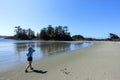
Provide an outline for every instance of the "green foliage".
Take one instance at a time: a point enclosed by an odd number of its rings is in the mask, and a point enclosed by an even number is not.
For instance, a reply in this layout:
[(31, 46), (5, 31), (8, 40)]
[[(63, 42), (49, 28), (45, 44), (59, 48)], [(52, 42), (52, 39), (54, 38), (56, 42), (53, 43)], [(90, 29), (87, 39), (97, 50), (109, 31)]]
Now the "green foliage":
[(84, 38), (84, 36), (80, 35), (75, 35), (71, 37), (70, 32), (68, 32), (68, 27), (66, 26), (60, 26), (52, 27), (52, 25), (48, 25), (48, 27), (46, 28), (41, 29), (39, 33), (37, 33), (37, 37), (35, 37), (35, 35), (34, 31), (29, 28), (30, 29), (22, 29), (21, 26), (15, 26), (15, 33), (14, 37), (10, 37), (10, 38), (20, 40), (31, 40), (36, 38), (42, 40), (55, 40), (64, 41), (79, 40), (86, 40), (90, 41), (97, 40), (95, 41), (100, 40), (98, 41), (104, 40), (105, 42), (105, 40), (120, 41), (120, 37), (117, 35), (113, 33), (109, 33), (109, 38), (105, 39), (101, 39), (89, 38)]
[(48, 35), (46, 27), (45, 29), (44, 27), (41, 31), (39, 36), (41, 36), (38, 38), (45, 40), (49, 40), (49, 36)]
[(15, 32), (14, 39), (25, 40), (30, 40), (35, 38), (35, 37), (34, 30), (33, 32), (30, 28), (26, 30), (21, 28), (21, 26), (15, 26)]
[(75, 35), (71, 37), (73, 38), (71, 39), (76, 40), (84, 40), (85, 38), (81, 35)]
[(111, 33), (109, 33), (109, 36), (110, 40), (118, 40), (119, 38), (119, 36), (115, 34)]
[(38, 33), (39, 37), (37, 38), (44, 40), (60, 40), (64, 41), (62, 40), (68, 41), (72, 40), (72, 39), (69, 32), (68, 31), (68, 27), (67, 26), (61, 27), (63, 26), (57, 26), (54, 28), (53, 29), (52, 25), (48, 25), (48, 27), (46, 28), (41, 29), (40, 34), (40, 36)]

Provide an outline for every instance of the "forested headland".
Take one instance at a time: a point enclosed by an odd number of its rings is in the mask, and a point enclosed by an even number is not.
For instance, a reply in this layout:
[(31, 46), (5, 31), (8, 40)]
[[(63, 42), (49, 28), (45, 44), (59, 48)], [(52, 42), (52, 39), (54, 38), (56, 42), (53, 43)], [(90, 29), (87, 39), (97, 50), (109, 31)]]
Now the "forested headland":
[(41, 29), (40, 30), (40, 31), (35, 34), (35, 31), (31, 30), (33, 29), (27, 28), (29, 29), (24, 29), (20, 26), (15, 26), (15, 28), (14, 32), (15, 32), (14, 36), (10, 37), (10, 38), (18, 40), (49, 40), (64, 41), (73, 41), (73, 40), (75, 41), (80, 40), (95, 41), (104, 41), (102, 40), (107, 41), (120, 41), (120, 37), (116, 34), (112, 33), (109, 33), (108, 38), (102, 39), (98, 39), (89, 37), (85, 37), (82, 35), (78, 34), (71, 36), (71, 34), (68, 28), (68, 26), (59, 26), (53, 27), (52, 25), (48, 25), (48, 26)]
[(48, 27), (41, 29), (39, 33), (38, 31), (36, 35), (35, 33), (32, 29), (28, 28), (30, 29), (24, 29), (20, 27), (22, 26), (16, 26), (15, 29), (15, 34), (13, 38), (15, 39), (22, 40), (30, 40), (34, 39), (43, 40), (56, 40), (65, 41), (69, 41), (73, 40), (69, 31), (68, 32), (68, 27), (66, 26), (60, 26), (52, 27), (52, 25), (48, 25)]

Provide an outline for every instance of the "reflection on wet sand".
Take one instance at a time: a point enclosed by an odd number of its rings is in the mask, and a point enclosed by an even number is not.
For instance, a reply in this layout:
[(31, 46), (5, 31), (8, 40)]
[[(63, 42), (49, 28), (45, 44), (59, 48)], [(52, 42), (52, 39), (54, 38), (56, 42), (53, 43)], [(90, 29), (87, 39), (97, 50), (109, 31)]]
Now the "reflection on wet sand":
[(39, 44), (36, 45), (40, 48), (40, 49), (42, 53), (45, 53), (43, 54), (47, 56), (48, 55), (52, 55), (57, 53), (66, 51), (70, 50), (70, 47), (71, 43), (67, 43), (53, 42), (45, 43), (47, 42)]
[(45, 56), (56, 54), (63, 52), (70, 51), (74, 49), (77, 49), (81, 47), (83, 43), (79, 43), (65, 42), (53, 42), (41, 41), (31, 42), (27, 41), (29, 42), (19, 42), (15, 43), (15, 48), (18, 54), (20, 55), (21, 52), (25, 52), (30, 46), (34, 48), (39, 51), (39, 53)]
[(20, 54), (20, 53), (25, 51), (30, 47), (36, 48), (35, 47), (35, 42), (17, 42), (19, 43), (15, 43), (15, 48), (18, 54)]
[(63, 52), (67, 52), (69, 51), (78, 49), (83, 48), (84, 48), (83, 45), (86, 44), (88, 46), (90, 46), (89, 43), (75, 42), (64, 42), (56, 41), (58, 42), (52, 41), (46, 41), (30, 40), (13, 40), (9, 41), (11, 40), (6, 41), (2, 40), (0, 47), (0, 53), (1, 51), (0, 58), (0, 68), (3, 67), (7, 67), (12, 66), (17, 64), (21, 64), (21, 62), (26, 62), (27, 57), (26, 54), (27, 52), (28, 54), (28, 49), (29, 47), (33, 47), (36, 50), (33, 56), (33, 59), (36, 60), (40, 60), (44, 58), (50, 56), (48, 55), (53, 55), (58, 54), (62, 52), (65, 53)]

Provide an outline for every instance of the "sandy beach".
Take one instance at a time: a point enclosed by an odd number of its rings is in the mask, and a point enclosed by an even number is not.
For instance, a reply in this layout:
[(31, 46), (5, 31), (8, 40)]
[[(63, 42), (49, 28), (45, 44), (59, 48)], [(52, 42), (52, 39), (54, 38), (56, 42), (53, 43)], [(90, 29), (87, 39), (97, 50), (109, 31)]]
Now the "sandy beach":
[(29, 70), (28, 74), (24, 72), (26, 64), (16, 65), (18, 66), (5, 70), (1, 70), (0, 68), (0, 80), (120, 80), (120, 43), (118, 42), (96, 42), (96, 44), (90, 47), (79, 50), (77, 50), (54, 56), (52, 56), (48, 58), (42, 60), (36, 61), (33, 62), (34, 71)]

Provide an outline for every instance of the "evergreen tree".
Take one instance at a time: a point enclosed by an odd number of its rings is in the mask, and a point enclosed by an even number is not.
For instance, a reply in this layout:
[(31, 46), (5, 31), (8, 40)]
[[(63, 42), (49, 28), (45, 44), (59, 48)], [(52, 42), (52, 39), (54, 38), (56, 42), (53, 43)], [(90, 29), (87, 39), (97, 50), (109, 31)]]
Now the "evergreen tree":
[(67, 41), (71, 40), (72, 40), (72, 39), (69, 32), (68, 31), (68, 27), (67, 26), (61, 27), (63, 26), (58, 26), (54, 28), (53, 29), (52, 25), (48, 25), (48, 27), (47, 28), (43, 28), (40, 32), (40, 36), (39, 34), (40, 38), (40, 39), (45, 40), (66, 40), (64, 41), (69, 40)]
[(40, 34), (40, 39), (45, 40), (49, 40), (49, 37), (47, 33), (47, 29), (46, 28), (42, 28), (44, 29), (41, 29)]
[(16, 34), (14, 36), (15, 39), (26, 40), (34, 39), (35, 37), (34, 31), (33, 31), (29, 28), (28, 30), (20, 28), (22, 27), (20, 26), (15, 26), (15, 30)]
[(54, 27), (53, 29), (52, 25), (49, 25), (47, 28), (47, 32), (49, 40), (50, 39), (54, 39)]
[(71, 39), (76, 40), (84, 40), (85, 38), (81, 35), (75, 35), (71, 37), (73, 38)]
[(119, 36), (115, 34), (111, 33), (109, 33), (110, 39), (112, 40), (119, 39)]
[(35, 38), (35, 34), (34, 31), (33, 31), (29, 28), (27, 31), (27, 35), (29, 39), (31, 39)]

